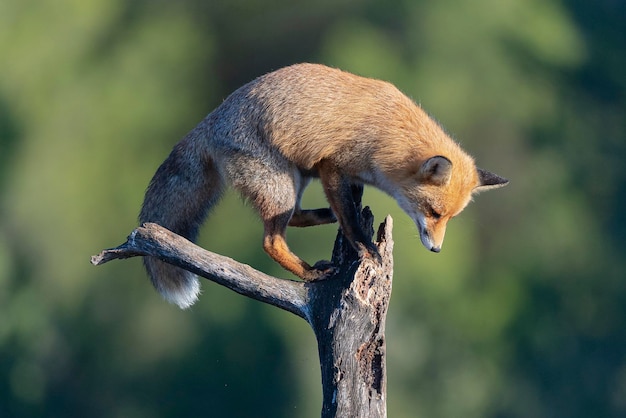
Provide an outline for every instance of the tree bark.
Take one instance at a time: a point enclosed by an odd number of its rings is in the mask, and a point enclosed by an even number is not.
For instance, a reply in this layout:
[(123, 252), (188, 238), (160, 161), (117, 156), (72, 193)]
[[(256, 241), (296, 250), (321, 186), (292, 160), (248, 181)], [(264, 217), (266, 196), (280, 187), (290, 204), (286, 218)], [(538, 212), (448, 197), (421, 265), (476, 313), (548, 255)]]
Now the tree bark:
[[(131, 232), (126, 243), (92, 257), (92, 264), (99, 265), (114, 259), (149, 255), (186, 269), (248, 297), (279, 307), (303, 318), (310, 324), (317, 338), (323, 389), (322, 417), (364, 417), (371, 418), (386, 417), (386, 368), (385, 321), (391, 292), (393, 265), (392, 219), (388, 215), (378, 230), (376, 243), (383, 262), (368, 259), (361, 259), (339, 230), (331, 259), (337, 271), (326, 280), (308, 283), (272, 277), (234, 260), (205, 250), (187, 240), (156, 224), (145, 224)], [(365, 207), (361, 217), (363, 227), (373, 235), (373, 214)]]
[[(331, 279), (311, 285), (311, 310), (314, 314), (310, 323), (316, 335), (322, 374), (323, 396), (322, 417), (386, 417), (386, 360), (385, 323), (392, 285), (393, 260), (392, 256), (393, 242), (391, 237), (392, 219), (388, 216), (379, 229), (376, 242), (382, 259), (382, 265), (370, 259), (360, 259), (350, 244), (340, 232), (335, 243), (333, 254), (333, 264), (340, 266), (338, 274)], [(373, 217), (367, 208), (363, 211), (363, 222), (372, 233)]]

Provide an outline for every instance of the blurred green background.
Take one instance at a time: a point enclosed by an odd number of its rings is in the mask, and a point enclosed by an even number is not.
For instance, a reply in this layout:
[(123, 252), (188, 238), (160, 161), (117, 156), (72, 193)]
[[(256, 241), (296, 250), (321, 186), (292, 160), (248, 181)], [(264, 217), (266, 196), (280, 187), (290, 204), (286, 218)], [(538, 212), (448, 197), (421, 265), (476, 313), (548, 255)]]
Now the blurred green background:
[[(152, 288), (138, 258), (91, 267), (88, 256), (121, 243), (134, 227), (146, 185), (173, 145), (233, 90), (261, 74), (298, 61), (318, 62), (393, 82), (439, 120), (484, 167), (512, 180), (507, 188), (483, 194), (449, 227), (444, 250), (438, 256), (423, 249), (414, 225), (390, 198), (370, 188), (364, 198), (380, 222), (388, 212), (395, 218), (395, 281), (388, 321), (388, 408), (390, 417), (626, 417), (626, 5), (623, 1), (543, 0), (370, 1), (134, 0), (3, 0), (0, 11), (0, 417), (252, 417), (319, 417), (322, 396), (314, 335), (300, 318), (239, 296), (204, 280), (202, 297), (192, 309), (184, 312), (164, 302)], [(261, 251), (261, 226), (252, 210), (231, 192), (203, 227), (199, 244), (277, 276), (290, 277)], [(310, 262), (329, 257), (336, 231), (333, 225), (288, 232), (293, 250)], [(305, 197), (306, 207), (324, 205), (320, 186), (314, 183)]]

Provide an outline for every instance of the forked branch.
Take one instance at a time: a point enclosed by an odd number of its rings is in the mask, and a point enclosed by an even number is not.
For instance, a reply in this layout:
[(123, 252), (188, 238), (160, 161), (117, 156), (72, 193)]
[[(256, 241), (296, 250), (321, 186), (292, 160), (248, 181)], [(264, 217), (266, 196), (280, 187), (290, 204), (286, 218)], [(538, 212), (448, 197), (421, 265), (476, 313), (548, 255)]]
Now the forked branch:
[[(389, 215), (379, 229), (376, 242), (383, 263), (361, 258), (339, 230), (331, 260), (337, 272), (329, 279), (308, 283), (275, 278), (229, 258), (205, 250), (176, 234), (156, 224), (146, 223), (132, 232), (125, 243), (115, 248), (103, 251), (91, 259), (92, 264), (99, 265), (111, 260), (139, 256), (152, 256), (188, 270), (251, 298), (282, 308), (307, 320), (316, 335), (320, 360), (323, 390), (322, 418), (351, 417), (386, 418), (386, 364), (385, 321), (391, 293), (393, 262), (392, 256), (393, 242), (391, 235), (392, 221)], [(360, 216), (363, 229), (371, 236), (373, 232), (373, 215), (366, 207)]]

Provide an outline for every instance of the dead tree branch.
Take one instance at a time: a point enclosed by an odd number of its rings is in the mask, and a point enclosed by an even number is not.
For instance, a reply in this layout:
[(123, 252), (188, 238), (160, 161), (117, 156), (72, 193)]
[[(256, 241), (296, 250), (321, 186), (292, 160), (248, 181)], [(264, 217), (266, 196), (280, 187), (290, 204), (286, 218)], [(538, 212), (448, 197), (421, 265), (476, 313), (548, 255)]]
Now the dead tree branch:
[(186, 239), (154, 223), (146, 223), (132, 232), (125, 243), (115, 248), (106, 250), (91, 258), (91, 264), (100, 265), (114, 259), (120, 259), (138, 256), (153, 256), (174, 265), (178, 266), (226, 287), (245, 296), (279, 307), (308, 320), (307, 316), (307, 290), (302, 282), (281, 279), (270, 276), (232, 259), (203, 249)]
[[(382, 260), (381, 264), (369, 259), (361, 259), (339, 230), (331, 260), (337, 272), (326, 280), (308, 283), (272, 277), (227, 257), (207, 251), (176, 234), (156, 224), (146, 223), (132, 232), (125, 243), (115, 248), (106, 250), (91, 258), (92, 265), (101, 265), (111, 260), (140, 256), (152, 256), (190, 271), (248, 297), (279, 307), (305, 319), (314, 330), (317, 340), (322, 374), (323, 396), (322, 417), (386, 417), (386, 369), (385, 320), (391, 293), (393, 262), (392, 218), (388, 216), (379, 229), (376, 241)], [(362, 213), (362, 226), (373, 234), (373, 215), (367, 207)]]

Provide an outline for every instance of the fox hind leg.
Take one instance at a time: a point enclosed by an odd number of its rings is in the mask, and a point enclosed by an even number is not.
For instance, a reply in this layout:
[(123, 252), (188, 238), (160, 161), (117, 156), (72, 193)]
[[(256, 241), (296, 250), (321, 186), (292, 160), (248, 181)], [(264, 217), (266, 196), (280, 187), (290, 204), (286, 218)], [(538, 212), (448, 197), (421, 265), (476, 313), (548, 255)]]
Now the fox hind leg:
[[(238, 171), (240, 175), (247, 170), (253, 170), (253, 175), (246, 175), (242, 178), (233, 180), (233, 186), (240, 191), (242, 195), (248, 199), (257, 210), (264, 224), (263, 248), (267, 254), (284, 268), (304, 280), (309, 281), (320, 279), (329, 273), (330, 269), (319, 269), (311, 266), (296, 255), (289, 248), (286, 241), (286, 231), (298, 204), (298, 199), (301, 194), (300, 185), (303, 180), (298, 172), (280, 161), (274, 161), (274, 164), (259, 164), (258, 160), (241, 164)], [(302, 226), (306, 223), (313, 225), (316, 220), (330, 220), (330, 214), (325, 212), (300, 210), (295, 221)]]
[(264, 233), (263, 248), (267, 254), (284, 268), (304, 280), (308, 281), (317, 280), (325, 274), (313, 268), (307, 263), (291, 252), (287, 244), (285, 234), (286, 229), (289, 220), (290, 214), (284, 214), (268, 219), (264, 219)]
[[(289, 222), (289, 226), (300, 227), (305, 227), (333, 223), (337, 222), (337, 218), (331, 208), (309, 209), (300, 209), (300, 200), (303, 188), (302, 188), (298, 198), (297, 204), (293, 214)], [(356, 208), (355, 213), (359, 216), (359, 212), (361, 205), (362, 196), (364, 188), (362, 184), (352, 184), (351, 189), (352, 199)]]
[(304, 227), (334, 223), (338, 221), (330, 208), (321, 208), (319, 209), (296, 209), (291, 218), (288, 225), (296, 227)]
[(312, 281), (320, 279), (332, 272), (329, 263), (318, 263), (312, 267), (292, 252), (289, 248), (286, 241), (286, 230), (292, 217), (293, 209), (282, 212), (276, 214), (266, 211), (261, 212), (261, 216), (264, 224), (264, 231), (263, 248), (267, 254), (284, 268), (302, 279), (306, 281)]
[(301, 209), (301, 199), (304, 191), (310, 180), (310, 178), (302, 176), (300, 180), (296, 182), (297, 188), (298, 189), (296, 202), (294, 211), (289, 222), (289, 226), (298, 227), (305, 227), (333, 223), (338, 221), (330, 208), (310, 209)]

